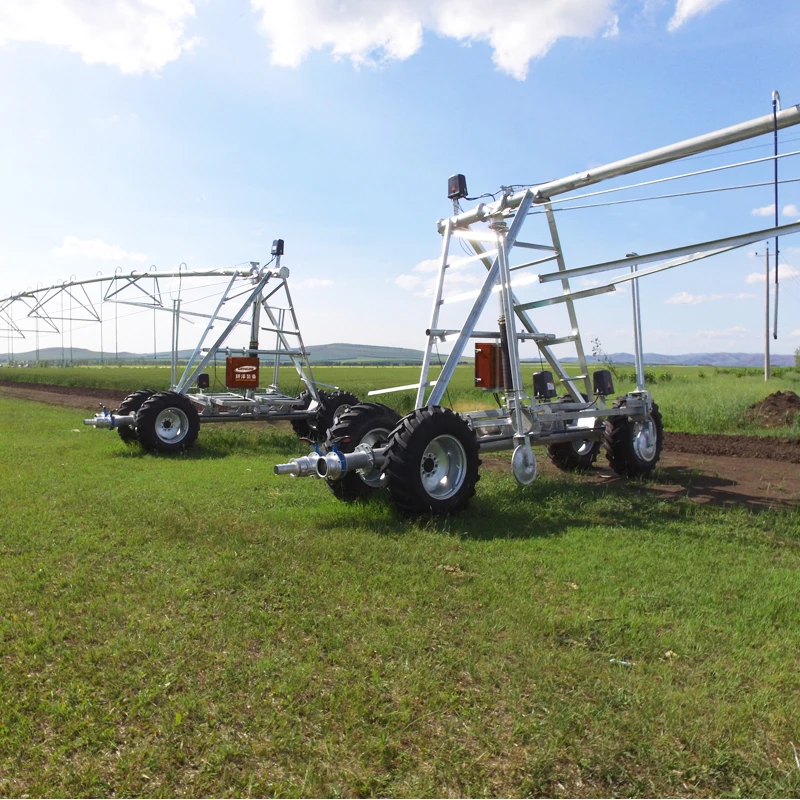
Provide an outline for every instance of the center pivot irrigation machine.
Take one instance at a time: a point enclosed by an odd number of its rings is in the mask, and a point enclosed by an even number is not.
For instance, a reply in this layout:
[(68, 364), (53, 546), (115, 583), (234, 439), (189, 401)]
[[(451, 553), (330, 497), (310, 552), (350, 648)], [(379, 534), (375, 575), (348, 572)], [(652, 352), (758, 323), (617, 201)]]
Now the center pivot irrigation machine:
[[(632, 478), (649, 474), (659, 460), (663, 442), (662, 418), (650, 392), (645, 389), (638, 279), (773, 237), (800, 232), (800, 223), (766, 229), (576, 268), (566, 266), (553, 207), (554, 197), (608, 180), (772, 132), (800, 122), (800, 105), (778, 111), (773, 100), (773, 114), (560, 179), (525, 188), (503, 187), (501, 198), (462, 212), (458, 202), (468, 195), (463, 175), (450, 178), (447, 195), (454, 203), (454, 215), (437, 223), (443, 241), (419, 384), (369, 393), (416, 389), (416, 410), (402, 418), (389, 407), (371, 402), (352, 406), (330, 429), (324, 444), (308, 455), (274, 467), (275, 474), (324, 479), (335, 496), (349, 502), (386, 487), (395, 506), (406, 513), (453, 513), (465, 508), (479, 480), (480, 452), (513, 450), (511, 465), (516, 480), (529, 485), (537, 475), (537, 461), (531, 445), (547, 445), (549, 458), (562, 470), (589, 468), (603, 446), (613, 471)], [(608, 402), (614, 391), (610, 372), (601, 368), (590, 375), (575, 310), (575, 300), (614, 291), (630, 282), (633, 306), (636, 390)], [(499, 409), (457, 413), (441, 405), (451, 378), (470, 340), (485, 340), (475, 343), (475, 385), (497, 395)], [(460, 329), (440, 325), (447, 276), (469, 262), (482, 263), (488, 272)], [(565, 308), (571, 330), (565, 335), (540, 332), (530, 312), (560, 305)], [(551, 369), (534, 373), (531, 397), (523, 379), (520, 345), (532, 341)], [(518, 298), (513, 286), (527, 284), (557, 285), (561, 292), (525, 303)], [(620, 270), (626, 271), (603, 285), (575, 291), (570, 286), (572, 278)], [(475, 329), (493, 292), (499, 299), (497, 330)], [(428, 380), (435, 347), (452, 337), (452, 348), (436, 380)], [(544, 244), (520, 239), (523, 225), (535, 216), (546, 224)], [(574, 346), (580, 373), (571, 376), (552, 348), (566, 343)], [(657, 179), (636, 187), (773, 159), (767, 158)], [(558, 268), (527, 281), (514, 281), (520, 271), (552, 263)], [(455, 239), (470, 246), (468, 259), (452, 253)], [(510, 263), (519, 252), (528, 253), (520, 263)]]
[[(313, 380), (308, 354), (304, 345), (288, 286), (289, 270), (280, 264), (284, 251), (284, 240), (273, 241), (271, 262), (264, 266), (252, 261), (248, 271), (232, 271), (229, 282), (180, 378), (176, 381), (178, 329), (181, 315), (180, 300), (176, 301), (173, 317), (173, 389), (167, 392), (137, 391), (128, 396), (114, 414), (106, 410), (83, 422), (87, 425), (118, 430), (124, 441), (138, 440), (145, 449), (161, 453), (187, 449), (196, 441), (201, 423), (240, 421), (289, 421), (300, 437), (323, 440), (337, 413), (358, 402), (358, 398), (344, 391), (323, 392)], [(288, 357), (306, 388), (299, 396), (292, 397), (281, 393), (278, 388), (280, 364)], [(226, 387), (242, 392), (209, 392), (211, 381), (205, 368), (223, 352), (226, 357)], [(239, 324), (250, 325), (250, 342), (247, 348), (233, 349), (224, 345)], [(265, 388), (259, 389), (261, 358), (272, 359), (272, 382)], [(274, 349), (261, 349), (258, 344), (261, 330), (276, 336)], [(238, 310), (229, 318), (220, 316), (224, 306), (235, 299), (241, 299)], [(205, 344), (217, 321), (228, 323), (210, 346)], [(266, 318), (267, 325), (262, 325), (262, 311)], [(249, 312), (249, 321), (242, 320)]]
[[(281, 265), (285, 241), (274, 240), (269, 264), (250, 262), (247, 268), (194, 271), (130, 273), (65, 283), (19, 293), (0, 302), (0, 321), (20, 339), (35, 332), (38, 340), (40, 330), (64, 334), (65, 302), (69, 310), (79, 309), (78, 315), (70, 312), (69, 323), (77, 321), (103, 324), (103, 303), (169, 312), (172, 316), (171, 390), (159, 392), (143, 389), (131, 393), (113, 413), (105, 408), (84, 424), (117, 431), (124, 442), (138, 442), (149, 451), (166, 453), (188, 449), (195, 443), (201, 423), (289, 420), (298, 436), (322, 442), (337, 413), (359, 402), (355, 395), (327, 386), (334, 392), (324, 392), (314, 380), (290, 294), (288, 268)], [(179, 331), (181, 322), (203, 321), (206, 326), (179, 378)], [(226, 286), (212, 314), (197, 311), (191, 291), (217, 285)], [(305, 389), (297, 396), (282, 394), (278, 387), (280, 364), (292, 363)], [(212, 376), (205, 370), (221, 356), (225, 356), (226, 388), (238, 391), (212, 391)], [(225, 344), (240, 326), (250, 326), (249, 346), (235, 349)], [(262, 361), (271, 367), (271, 383), (260, 389)], [(258, 343), (262, 332), (275, 337), (274, 349), (262, 349)], [(102, 291), (99, 303), (92, 295), (91, 284), (100, 284)], [(179, 289), (166, 291), (162, 284), (169, 280), (177, 281)], [(219, 296), (219, 288), (199, 299)], [(216, 326), (223, 328), (219, 335), (211, 336)], [(19, 309), (24, 310), (24, 322), (20, 319)]]

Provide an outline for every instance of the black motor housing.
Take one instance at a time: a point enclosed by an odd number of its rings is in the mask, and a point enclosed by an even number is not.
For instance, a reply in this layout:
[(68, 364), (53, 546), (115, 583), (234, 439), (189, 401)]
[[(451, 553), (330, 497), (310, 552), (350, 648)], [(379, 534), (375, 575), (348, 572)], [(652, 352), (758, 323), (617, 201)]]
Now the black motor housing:
[(612, 375), (610, 371), (606, 369), (602, 369), (594, 371), (593, 376), (593, 390), (596, 395), (601, 396), (607, 396), (614, 393), (614, 389)]
[(533, 374), (533, 385), (535, 398), (541, 400), (547, 400), (557, 396), (557, 394), (552, 372), (548, 371), (540, 371)]

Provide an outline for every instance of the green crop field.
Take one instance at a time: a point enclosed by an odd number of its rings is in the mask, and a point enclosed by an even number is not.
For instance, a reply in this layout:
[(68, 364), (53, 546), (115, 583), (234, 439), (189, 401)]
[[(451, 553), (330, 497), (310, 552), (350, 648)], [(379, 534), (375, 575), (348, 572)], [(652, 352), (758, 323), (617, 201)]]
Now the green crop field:
[[(800, 780), (794, 747), (799, 745), (800, 514), (791, 509), (762, 511), (661, 500), (647, 482), (587, 483), (571, 476), (545, 475), (527, 489), (516, 485), (509, 471), (486, 469), (468, 513), (454, 518), (407, 521), (380, 499), (355, 507), (336, 502), (321, 481), (276, 478), (271, 466), (300, 451), (287, 426), (207, 426), (191, 454), (176, 458), (147, 456), (107, 432), (82, 427), (77, 412), (0, 397), (0, 659), (0, 796), (520, 796), (798, 796)], [(742, 405), (777, 388), (797, 388), (790, 375), (771, 383), (709, 372), (684, 383), (679, 371), (653, 386), (663, 407), (675, 414), (727, 387), (738, 390), (704, 421), (688, 413), (686, 426), (731, 419)], [(319, 376), (361, 393), (375, 381), (409, 382), (408, 372), (334, 367)], [(157, 374), (135, 370), (144, 380), (119, 380), (120, 389), (156, 384)], [(121, 379), (97, 370), (98, 382)], [(468, 400), (469, 374), (458, 384)]]
[[(774, 392), (791, 390), (800, 393), (800, 371), (776, 367), (769, 382), (764, 382), (762, 370), (748, 368), (728, 369), (708, 367), (651, 367), (646, 370), (647, 383), (661, 409), (666, 430), (700, 433), (741, 433), (797, 436), (800, 432), (800, 422), (790, 429), (766, 431), (754, 428), (746, 413), (749, 406)], [(170, 386), (170, 369), (165, 367), (107, 367), (96, 367), (4, 369), (0, 373), (0, 380), (7, 380), (132, 391), (141, 388), (164, 389)], [(419, 367), (363, 366), (332, 366), (314, 368), (315, 380), (349, 390), (365, 401), (370, 390), (411, 384), (419, 380)], [(489, 407), (494, 403), (492, 396), (473, 388), (473, 367), (462, 366), (457, 369), (443, 404), (461, 410)], [(413, 410), (415, 395), (413, 391), (374, 397), (404, 414)], [(282, 368), (280, 378), (281, 390), (291, 394), (299, 393), (303, 387), (292, 368)], [(635, 388), (635, 377), (631, 367), (618, 367), (615, 388), (621, 394)], [(224, 368), (218, 368), (212, 388), (224, 391)], [(522, 370), (530, 385), (530, 375), (540, 366), (526, 363)], [(438, 372), (438, 367), (432, 370), (432, 379)], [(262, 377), (272, 373), (264, 370)]]

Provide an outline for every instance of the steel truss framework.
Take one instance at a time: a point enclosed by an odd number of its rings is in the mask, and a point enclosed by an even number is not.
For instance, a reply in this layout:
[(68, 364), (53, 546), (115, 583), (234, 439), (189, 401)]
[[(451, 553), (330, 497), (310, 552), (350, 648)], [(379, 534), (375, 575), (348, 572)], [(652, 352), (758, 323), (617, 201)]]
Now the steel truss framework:
[[(69, 281), (16, 293), (0, 300), (0, 335), (16, 340), (36, 341), (37, 351), (39, 334), (47, 333), (65, 336), (75, 322), (100, 324), (102, 352), (102, 328), (108, 304), (115, 308), (113, 320), (117, 319), (117, 308), (126, 306), (170, 314), (172, 318), (171, 355), (172, 389), (189, 397), (198, 410), (202, 422), (231, 419), (297, 418), (310, 419), (316, 414), (320, 397), (296, 315), (289, 287), (289, 269), (281, 265), (279, 255), (269, 265), (250, 262), (247, 268), (136, 272)], [(210, 392), (194, 389), (199, 376), (218, 355), (257, 357), (269, 366), (270, 380), (265, 387), (241, 392)], [(279, 367), (288, 362), (292, 364), (309, 395), (304, 408), (298, 408), (298, 398), (281, 394), (278, 388)], [(180, 324), (187, 322), (205, 322), (204, 331), (181, 373), (179, 369), (178, 347)], [(214, 293), (219, 298), (212, 314), (194, 310), (180, 295), (194, 285), (201, 288), (208, 286), (209, 279), (216, 279)], [(106, 412), (85, 423), (111, 428), (134, 424), (134, 419), (114, 417)], [(247, 348), (230, 348), (225, 343), (240, 326), (250, 327), (250, 342)], [(181, 288), (176, 299), (174, 289), (166, 290), (162, 285), (168, 279), (178, 281)], [(272, 339), (275, 345), (264, 349), (258, 343), (263, 334)], [(220, 282), (226, 286), (220, 294)]]
[[(517, 480), (526, 485), (536, 477), (536, 463), (531, 444), (598, 443), (604, 436), (604, 420), (627, 416), (643, 435), (642, 453), (656, 452), (647, 438), (656, 434), (647, 421), (653, 407), (652, 395), (645, 389), (638, 279), (774, 237), (800, 233), (800, 223), (786, 225), (575, 268), (567, 268), (552, 203), (556, 196), (800, 123), (800, 105), (785, 110), (564, 178), (519, 191), (504, 189), (500, 199), (440, 220), (438, 226), (443, 240), (419, 383), (369, 393), (375, 395), (415, 388), (417, 409), (439, 406), (470, 339), (500, 340), (507, 335), (507, 367), (510, 374), (501, 409), (460, 413), (475, 433), (479, 450), (515, 449), (511, 464)], [(576, 315), (575, 300), (616, 291), (618, 285), (630, 282), (632, 289), (637, 389), (626, 396), (623, 405), (606, 406), (606, 396), (595, 396)], [(390, 446), (357, 447), (353, 453), (312, 454), (275, 467), (276, 474), (341, 478), (356, 470), (365, 479), (390, 465)], [(471, 257), (456, 259), (460, 265), (477, 259), (488, 270), (472, 306), (460, 327), (448, 329), (439, 325), (448, 273), (456, 264), (451, 248), (457, 239), (471, 247)], [(568, 395), (555, 402), (537, 400), (525, 392), (518, 344), (532, 340)], [(513, 288), (512, 273), (553, 263), (557, 269), (537, 275), (539, 285), (555, 284), (561, 292), (530, 302), (521, 302)], [(541, 332), (530, 313), (538, 309), (561, 304), (566, 310), (570, 331), (562, 335)], [(523, 241), (520, 236), (531, 211), (537, 206), (544, 212), (549, 236), (544, 243)], [(491, 295), (497, 294), (505, 331), (476, 329)], [(569, 284), (573, 278), (621, 270), (603, 285), (577, 292)], [(581, 374), (572, 377), (552, 348), (562, 344), (573, 344)], [(451, 350), (437, 378), (429, 379), (436, 346), (449, 338), (454, 339)], [(522, 262), (512, 264), (513, 255), (524, 253)], [(420, 470), (426, 476), (424, 457)]]

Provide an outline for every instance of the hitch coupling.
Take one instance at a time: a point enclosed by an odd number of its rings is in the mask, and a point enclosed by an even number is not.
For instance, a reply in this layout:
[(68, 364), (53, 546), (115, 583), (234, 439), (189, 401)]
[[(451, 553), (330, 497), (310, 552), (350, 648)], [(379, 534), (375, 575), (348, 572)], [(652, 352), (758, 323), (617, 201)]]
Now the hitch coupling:
[(317, 477), (333, 481), (342, 479), (346, 474), (358, 470), (368, 475), (377, 468), (381, 468), (385, 462), (384, 449), (373, 449), (369, 444), (360, 444), (350, 453), (342, 453), (335, 445), (330, 452), (323, 454), (315, 452), (301, 458), (291, 459), (288, 463), (276, 465), (273, 472), (277, 475), (290, 475), (294, 477)]
[(115, 415), (103, 407), (103, 412), (97, 414), (91, 419), (84, 419), (84, 425), (93, 426), (96, 428), (104, 428), (112, 430), (119, 427), (133, 426), (137, 423), (135, 415)]

